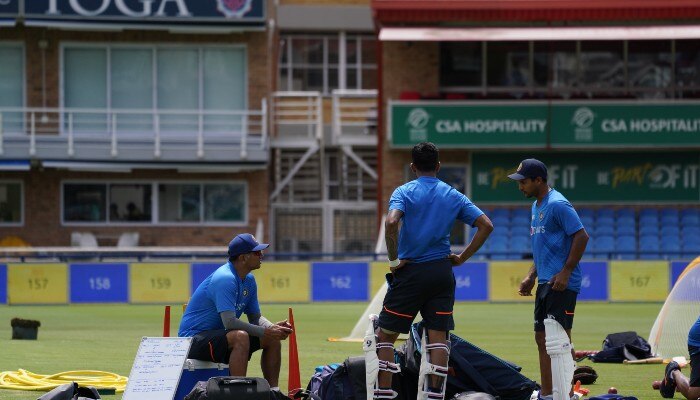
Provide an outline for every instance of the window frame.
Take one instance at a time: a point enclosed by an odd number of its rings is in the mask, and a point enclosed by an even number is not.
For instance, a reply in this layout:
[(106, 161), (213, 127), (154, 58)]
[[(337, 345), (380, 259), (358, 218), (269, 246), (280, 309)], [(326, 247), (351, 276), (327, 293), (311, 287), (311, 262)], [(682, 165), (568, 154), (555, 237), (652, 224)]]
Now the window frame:
[[(198, 108), (191, 111), (204, 111), (204, 72), (203, 63), (204, 51), (208, 49), (219, 49), (238, 50), (242, 51), (244, 65), (243, 82), (243, 111), (249, 110), (249, 59), (248, 50), (246, 44), (186, 43), (147, 43), (143, 44), (126, 42), (78, 42), (69, 41), (60, 43), (59, 56), (59, 108), (66, 111), (65, 87), (66, 81), (65, 54), (67, 49), (97, 49), (106, 51), (106, 69), (105, 73), (106, 89), (105, 110), (109, 112), (114, 109), (111, 103), (112, 94), (111, 89), (111, 53), (113, 49), (124, 50), (151, 50), (151, 74), (153, 82), (151, 93), (151, 107), (142, 109), (154, 112), (165, 109), (158, 109), (158, 49), (181, 49), (196, 50), (198, 54)], [(64, 113), (61, 113), (59, 129), (61, 135), (65, 134), (66, 125)]]
[[(204, 226), (221, 227), (237, 227), (248, 226), (250, 204), (248, 182), (240, 179), (232, 180), (151, 180), (142, 179), (124, 180), (112, 180), (104, 181), (93, 179), (62, 179), (60, 183), (60, 224), (67, 227), (78, 226), (101, 227), (152, 227), (156, 226), (161, 227), (173, 226), (184, 227)], [(174, 185), (200, 185), (200, 221), (184, 222), (159, 221), (159, 195), (158, 188), (159, 184)], [(110, 186), (114, 184), (121, 185), (150, 185), (152, 194), (151, 201), (151, 222), (131, 221), (109, 221), (109, 206), (111, 193)], [(71, 184), (90, 185), (106, 185), (105, 211), (106, 221), (102, 222), (87, 222), (65, 221), (65, 204), (64, 195), (66, 186)], [(204, 219), (204, 186), (209, 184), (226, 185), (242, 185), (244, 202), (243, 221), (208, 221)]]
[(24, 184), (23, 180), (17, 179), (1, 179), (0, 184), (19, 184), (20, 188), (20, 218), (19, 222), (6, 222), (0, 221), (0, 227), (23, 227), (25, 223), (25, 195)]
[[(378, 70), (378, 63), (366, 63), (362, 58), (362, 45), (365, 40), (377, 40), (373, 35), (360, 33), (340, 31), (336, 33), (288, 33), (280, 35), (280, 41), (285, 41), (285, 47), (279, 52), (277, 60), (277, 76), (278, 86), (277, 90), (282, 92), (295, 91), (293, 87), (293, 73), (296, 67), (300, 69), (319, 68), (316, 64), (299, 63), (295, 64), (293, 58), (292, 46), (295, 39), (318, 39), (323, 40), (323, 90), (319, 90), (323, 96), (330, 96), (335, 89), (346, 90), (362, 90), (362, 71), (366, 69)], [(338, 65), (329, 62), (329, 44), (332, 40), (338, 42)], [(353, 40), (356, 44), (356, 61), (349, 63), (347, 59), (347, 44)], [(355, 87), (348, 89), (347, 78), (347, 69), (353, 69), (357, 75)], [(337, 76), (338, 88), (329, 88), (331, 65), (337, 69)], [(286, 52), (286, 63), (282, 63), (282, 50)], [(282, 71), (286, 71), (286, 78), (282, 76)], [(307, 89), (301, 89), (301, 91), (314, 91)]]

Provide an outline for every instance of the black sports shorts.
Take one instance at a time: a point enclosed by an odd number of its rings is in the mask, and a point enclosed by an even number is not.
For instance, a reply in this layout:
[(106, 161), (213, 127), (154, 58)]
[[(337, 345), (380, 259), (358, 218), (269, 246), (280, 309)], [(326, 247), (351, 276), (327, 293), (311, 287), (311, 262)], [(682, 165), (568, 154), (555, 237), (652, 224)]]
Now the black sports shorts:
[(455, 297), (455, 281), (450, 260), (446, 258), (420, 263), (410, 263), (392, 273), (387, 274), (388, 291), (385, 297), (382, 310), (379, 316), (378, 325), (382, 328), (395, 332), (408, 333), (411, 325), (419, 311), (427, 328), (440, 331), (454, 330), (453, 309)]
[[(230, 330), (220, 329), (222, 330), (213, 330), (203, 331), (193, 336), (192, 342), (188, 356), (188, 358), (206, 361), (228, 364), (231, 351), (228, 347), (226, 335)], [(260, 338), (255, 336), (249, 335), (249, 353), (248, 357), (249, 361), (254, 352), (260, 349)]]
[(535, 298), (534, 321), (534, 331), (545, 331), (544, 320), (550, 316), (560, 323), (565, 330), (570, 330), (573, 325), (574, 314), (578, 293), (569, 289), (562, 291), (556, 291), (552, 289), (552, 285), (545, 283), (540, 283), (537, 288)]
[(700, 387), (700, 348), (698, 347), (689, 345), (688, 348), (690, 356), (690, 361), (691, 371), (689, 381), (689, 386), (694, 387)]

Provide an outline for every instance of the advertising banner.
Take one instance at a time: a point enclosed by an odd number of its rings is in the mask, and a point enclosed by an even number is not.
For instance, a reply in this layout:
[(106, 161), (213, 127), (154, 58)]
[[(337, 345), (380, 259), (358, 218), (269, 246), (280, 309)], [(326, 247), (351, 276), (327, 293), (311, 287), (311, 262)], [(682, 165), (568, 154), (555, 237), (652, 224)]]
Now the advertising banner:
[(12, 263), (8, 265), (8, 304), (64, 304), (68, 302), (68, 270), (66, 264), (58, 263), (28, 263), (14, 264)]
[(324, 263), (320, 262), (312, 264), (312, 278), (313, 282), (312, 291), (312, 301), (366, 301), (368, 297), (368, 264), (363, 262), (355, 263), (337, 262), (339, 263)]
[(601, 261), (599, 262), (581, 262), (580, 264), (582, 276), (581, 289), (578, 298), (579, 300), (606, 301), (608, 300), (608, 263)]
[(441, 147), (469, 148), (492, 147), (545, 148), (547, 141), (548, 108), (546, 103), (527, 103), (516, 106), (512, 105), (502, 106), (478, 104), (470, 105), (459, 103), (430, 101), (432, 102), (392, 102), (389, 107), (391, 140), (392, 147), (411, 147), (418, 142), (429, 141)]
[(6, 304), (7, 302), (7, 265), (5, 264), (0, 264), (0, 304)]
[(664, 146), (675, 147), (700, 145), (700, 115), (698, 111), (700, 103), (677, 102), (661, 104), (611, 102), (613, 103), (553, 103), (551, 107), (551, 143), (552, 147), (628, 147), (641, 147)]
[(489, 300), (488, 295), (488, 263), (484, 262), (467, 262), (458, 267), (453, 268), (456, 283), (455, 298), (458, 301), (485, 301)]
[(130, 301), (133, 303), (186, 303), (190, 297), (190, 286), (191, 280), (189, 263), (132, 263), (130, 266)]
[(446, 148), (505, 148), (509, 147), (530, 148), (593, 148), (616, 147), (639, 148), (700, 146), (700, 117), (697, 112), (700, 102), (679, 101), (660, 103), (618, 101), (612, 102), (569, 102), (527, 101), (495, 102), (416, 101), (390, 101), (388, 110), (390, 143), (394, 147), (410, 147), (418, 142), (429, 141)]
[(128, 264), (90, 263), (88, 264), (72, 264), (69, 266), (70, 276), (70, 301), (73, 303), (125, 303), (129, 301)]
[(265, 20), (265, 0), (211, 0), (207, 1), (195, 0), (33, 0), (24, 2), (24, 17), (33, 24), (64, 22), (85, 23), (100, 23), (188, 25), (196, 24), (209, 26), (214, 25), (244, 25), (254, 23), (262, 26)]
[(610, 273), (610, 300), (615, 301), (665, 301), (668, 294), (669, 280), (669, 266), (668, 262), (662, 261), (612, 261), (609, 263)]
[(303, 262), (266, 262), (262, 268), (254, 272), (258, 289), (258, 298), (260, 302), (308, 302), (310, 298), (310, 267), (309, 263)]
[(212, 273), (223, 264), (217, 263), (192, 263), (192, 270), (191, 293), (193, 293), (202, 282)]
[(472, 199), (476, 202), (521, 203), (529, 202), (518, 189), (517, 183), (506, 177), (515, 171), (519, 163), (526, 158), (538, 158), (548, 166), (548, 184), (558, 190), (568, 199), (573, 202), (609, 203), (614, 202), (646, 202), (650, 203), (665, 202), (679, 202), (694, 203), (700, 200), (700, 155), (696, 152), (613, 153), (501, 153), (473, 153), (472, 164)]
[[(534, 298), (527, 296), (520, 296), (518, 293), (521, 282), (528, 273), (532, 263), (531, 261), (495, 261), (490, 263), (489, 274), (489, 289), (491, 301), (514, 301), (531, 302)], [(536, 290), (536, 285), (532, 292), (533, 296)]]

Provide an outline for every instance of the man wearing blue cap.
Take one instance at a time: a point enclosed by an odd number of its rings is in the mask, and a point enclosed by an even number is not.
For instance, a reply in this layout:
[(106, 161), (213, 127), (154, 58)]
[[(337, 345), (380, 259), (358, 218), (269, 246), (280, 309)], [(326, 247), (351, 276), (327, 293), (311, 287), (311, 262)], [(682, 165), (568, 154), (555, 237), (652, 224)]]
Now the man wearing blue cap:
[[(229, 260), (210, 275), (198, 286), (188, 304), (180, 324), (178, 336), (193, 338), (188, 358), (229, 364), (230, 376), (246, 376), (248, 362), (252, 354), (259, 349), (263, 350), (261, 364), (263, 375), (273, 389), (277, 389), (281, 362), (281, 340), (285, 340), (292, 331), (286, 320), (273, 324), (261, 315), (257, 294), (257, 286), (252, 271), (260, 268), (264, 251), (270, 244), (259, 244), (251, 234), (239, 234), (229, 242), (228, 252)], [(244, 312), (250, 322), (245, 322), (239, 319)]]
[[(522, 161), (515, 172), (507, 177), (518, 182), (519, 189), (526, 197), (535, 199), (531, 208), (531, 223), (530, 230), (534, 262), (528, 274), (520, 284), (519, 291), (520, 296), (531, 296), (536, 280), (539, 284), (535, 296), (535, 340), (538, 346), (541, 377), (540, 399), (552, 398), (553, 390), (568, 398), (570, 391), (568, 387), (557, 388), (557, 379), (570, 387), (571, 376), (564, 379), (563, 375), (573, 374), (573, 360), (568, 359), (567, 353), (571, 348), (570, 341), (577, 295), (580, 291), (582, 278), (579, 262), (585, 250), (589, 238), (576, 212), (570, 202), (560, 193), (547, 184), (547, 168), (541, 161), (531, 158)], [(549, 343), (566, 343), (567, 350), (556, 355)], [(560, 329), (550, 320), (545, 325), (545, 319), (554, 319), (564, 329)], [(562, 369), (557, 365), (553, 368), (553, 363), (562, 363)]]

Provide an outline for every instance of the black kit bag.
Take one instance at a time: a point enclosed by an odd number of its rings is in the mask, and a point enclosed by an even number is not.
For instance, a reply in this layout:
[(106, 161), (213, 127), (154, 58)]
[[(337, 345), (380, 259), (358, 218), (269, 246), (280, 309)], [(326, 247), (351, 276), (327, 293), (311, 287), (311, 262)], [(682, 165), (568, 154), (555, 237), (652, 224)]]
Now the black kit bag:
[(77, 383), (73, 382), (58, 386), (49, 392), (41, 396), (36, 400), (78, 400), (101, 399), (101, 398), (96, 388), (92, 387), (87, 387), (79, 386)]
[(212, 377), (207, 381), (206, 394), (208, 400), (271, 400), (271, 392), (269, 384), (264, 378), (248, 377), (239, 377), (228, 376), (224, 377)]
[(589, 357), (593, 362), (621, 363), (625, 360), (633, 360), (644, 359), (653, 357), (649, 343), (643, 338), (639, 336), (633, 331), (615, 333), (607, 335), (603, 342), (602, 350)]

